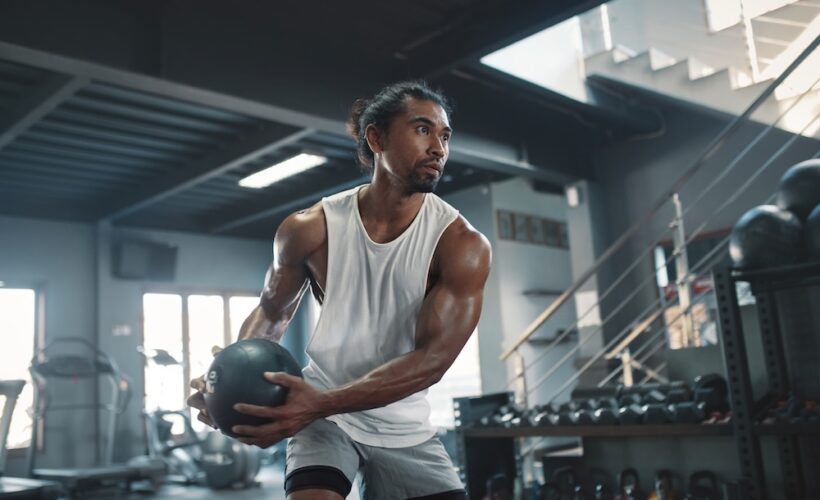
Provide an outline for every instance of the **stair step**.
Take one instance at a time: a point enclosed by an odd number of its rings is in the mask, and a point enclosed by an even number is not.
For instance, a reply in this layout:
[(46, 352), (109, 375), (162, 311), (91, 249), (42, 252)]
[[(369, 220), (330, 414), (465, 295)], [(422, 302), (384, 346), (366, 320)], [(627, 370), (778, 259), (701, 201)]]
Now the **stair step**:
[(807, 21), (820, 14), (820, 4), (815, 5), (807, 2), (795, 2), (795, 3), (787, 5), (778, 9), (765, 14), (765, 17), (785, 20), (800, 23), (806, 23)]
[(650, 66), (650, 55), (648, 51), (646, 51), (638, 54), (634, 57), (625, 60), (620, 62), (615, 63), (615, 65), (622, 68), (633, 67), (638, 66), (636, 67), (649, 68)]
[(812, 19), (808, 19), (806, 23), (802, 24), (792, 24), (788, 22), (776, 20), (764, 17), (752, 19), (752, 29), (755, 36), (782, 41), (788, 43), (798, 37), (807, 27)]

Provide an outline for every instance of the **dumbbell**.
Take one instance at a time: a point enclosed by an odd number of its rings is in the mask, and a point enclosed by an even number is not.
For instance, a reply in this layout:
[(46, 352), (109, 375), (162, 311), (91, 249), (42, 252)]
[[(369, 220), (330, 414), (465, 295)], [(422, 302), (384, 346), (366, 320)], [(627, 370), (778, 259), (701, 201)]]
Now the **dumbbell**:
[(707, 415), (715, 412), (724, 413), (729, 410), (728, 397), (728, 386), (726, 380), (721, 376), (717, 374), (706, 374), (695, 378), (695, 384), (693, 394), (694, 401), (698, 403), (701, 402), (705, 403), (704, 409)]
[(681, 388), (672, 389), (666, 393), (666, 404), (674, 404), (693, 400), (692, 399), (692, 394), (688, 387), (679, 387)]
[(532, 417), (531, 422), (533, 426), (538, 427), (544, 427), (558, 425), (557, 414), (552, 411), (552, 409), (543, 409), (541, 411)]
[(488, 427), (508, 427), (511, 420), (518, 415), (517, 411), (511, 405), (503, 405), (490, 415), (482, 417), (479, 422), (480, 422), (481, 426)]
[(619, 395), (617, 399), (619, 407), (623, 407), (628, 406), (633, 404), (638, 405), (643, 404), (643, 398), (640, 393), (636, 392), (630, 392)]
[(643, 394), (641, 401), (644, 405), (655, 404), (663, 404), (667, 402), (667, 394), (660, 391), (656, 389), (653, 389)]
[(667, 406), (662, 403), (655, 403), (651, 404), (646, 404), (641, 407), (643, 415), (642, 423), (649, 424), (662, 424), (669, 423), (671, 420), (668, 413)]
[(688, 401), (679, 403), (666, 405), (666, 412), (668, 420), (674, 423), (701, 423), (707, 416), (705, 409), (706, 405), (703, 401), (699, 403), (693, 401)]
[(593, 412), (587, 409), (583, 409), (573, 412), (569, 416), (571, 421), (573, 425), (595, 425), (595, 421), (593, 416)]
[(643, 422), (643, 407), (637, 404), (633, 404), (619, 408), (618, 419), (619, 423), (628, 425), (635, 424), (639, 424)]
[(614, 398), (602, 398), (594, 401), (595, 406), (591, 413), (591, 417), (593, 425), (614, 425), (618, 423), (618, 412), (619, 408), (617, 399), (613, 397)]
[(720, 500), (719, 486), (717, 478), (713, 472), (704, 470), (695, 472), (690, 476), (689, 483), (689, 490), (685, 498), (687, 500)]

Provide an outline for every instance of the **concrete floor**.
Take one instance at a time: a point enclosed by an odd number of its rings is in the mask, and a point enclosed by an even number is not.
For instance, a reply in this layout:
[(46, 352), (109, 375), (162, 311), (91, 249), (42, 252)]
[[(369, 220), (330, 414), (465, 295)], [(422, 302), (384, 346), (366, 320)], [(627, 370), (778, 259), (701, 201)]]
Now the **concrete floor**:
[[(263, 467), (256, 479), (262, 484), (258, 487), (241, 490), (213, 490), (206, 487), (194, 486), (166, 485), (155, 495), (150, 496), (144, 495), (131, 495), (127, 500), (156, 500), (193, 499), (270, 500), (285, 500), (284, 484), (284, 471), (281, 465)], [(356, 500), (360, 498), (356, 482), (354, 482), (353, 488), (347, 500)]]
[(217, 499), (248, 500), (252, 499), (267, 500), (285, 500), (284, 484), (284, 472), (281, 466), (269, 466), (263, 468), (256, 479), (262, 484), (258, 487), (236, 490), (213, 490), (207, 487), (195, 486), (165, 485), (156, 495), (149, 496), (143, 495), (130, 497), (135, 499), (150, 500), (195, 499)]
[[(218, 499), (245, 500), (286, 500), (284, 489), (284, 470), (281, 463), (262, 467), (256, 478), (260, 486), (241, 489), (214, 490), (207, 487), (175, 484), (164, 484), (160, 490), (153, 494), (133, 492), (132, 493), (122, 492), (116, 493), (99, 491), (95, 493), (85, 493), (76, 500), (164, 500), (187, 499), (191, 500)], [(346, 500), (359, 500), (358, 478)], [(66, 497), (62, 497), (58, 500), (70, 500)]]

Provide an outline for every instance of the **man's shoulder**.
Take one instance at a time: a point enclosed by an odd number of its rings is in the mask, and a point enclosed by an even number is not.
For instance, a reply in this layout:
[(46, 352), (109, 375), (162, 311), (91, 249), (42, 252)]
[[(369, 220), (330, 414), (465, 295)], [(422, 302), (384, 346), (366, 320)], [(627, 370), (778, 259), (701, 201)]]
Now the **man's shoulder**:
[(488, 275), (492, 258), (492, 251), (488, 239), (468, 222), (461, 214), (449, 225), (442, 235), (437, 248), (437, 264), (443, 280), (459, 287), (482, 287)]
[(327, 234), (324, 210), (321, 202), (317, 202), (313, 206), (290, 214), (280, 225), (277, 231), (275, 240), (278, 250), (298, 258), (303, 258), (319, 249), (326, 242)]
[(463, 215), (459, 214), (454, 221), (446, 228), (440, 239), (439, 247), (445, 255), (452, 255), (455, 259), (468, 255), (489, 253), (491, 249), (489, 241), (483, 234), (471, 225)]

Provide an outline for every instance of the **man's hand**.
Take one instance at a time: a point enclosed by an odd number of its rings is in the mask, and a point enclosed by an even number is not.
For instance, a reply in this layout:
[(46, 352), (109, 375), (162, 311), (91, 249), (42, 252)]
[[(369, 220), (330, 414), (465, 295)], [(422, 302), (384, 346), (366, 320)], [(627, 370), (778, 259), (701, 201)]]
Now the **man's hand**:
[[(197, 417), (198, 420), (215, 429), (216, 429), (216, 425), (213, 423), (208, 414), (204, 399), (204, 394), (206, 387), (205, 375), (203, 375), (190, 381), (190, 387), (196, 391), (186, 401), (187, 405), (199, 410)], [(211, 350), (213, 356), (221, 352), (222, 348), (218, 346), (213, 346)]]
[(263, 448), (267, 448), (286, 438), (293, 436), (316, 419), (326, 416), (323, 412), (326, 401), (324, 393), (312, 387), (301, 378), (280, 372), (274, 373), (266, 372), (265, 377), (267, 381), (287, 387), (289, 390), (285, 404), (277, 407), (260, 406), (240, 403), (234, 406), (235, 410), (246, 414), (275, 420), (270, 423), (257, 426), (236, 426), (231, 430), (242, 437), (238, 441)]

